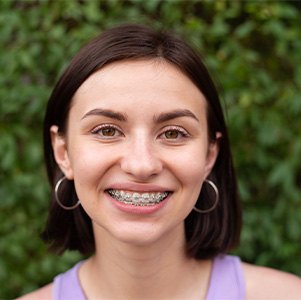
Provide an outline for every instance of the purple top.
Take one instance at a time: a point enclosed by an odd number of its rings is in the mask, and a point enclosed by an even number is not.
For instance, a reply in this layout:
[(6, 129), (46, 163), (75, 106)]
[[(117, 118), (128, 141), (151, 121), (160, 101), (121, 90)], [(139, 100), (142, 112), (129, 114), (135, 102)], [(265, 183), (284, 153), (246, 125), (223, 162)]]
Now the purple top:
[(241, 262), (239, 257), (226, 255), (228, 256), (217, 256), (214, 260), (212, 269), (211, 274), (210, 282), (206, 298), (206, 300), (241, 300), (246, 299), (245, 281)]
[[(211, 273), (209, 288), (207, 293), (206, 300), (241, 300), (245, 299), (245, 285), (242, 267), (240, 259), (236, 256), (219, 256), (214, 259), (213, 266)], [(71, 269), (55, 277), (54, 282), (54, 287), (53, 300), (87, 300), (79, 281), (78, 274), (78, 270), (82, 262), (80, 262)]]

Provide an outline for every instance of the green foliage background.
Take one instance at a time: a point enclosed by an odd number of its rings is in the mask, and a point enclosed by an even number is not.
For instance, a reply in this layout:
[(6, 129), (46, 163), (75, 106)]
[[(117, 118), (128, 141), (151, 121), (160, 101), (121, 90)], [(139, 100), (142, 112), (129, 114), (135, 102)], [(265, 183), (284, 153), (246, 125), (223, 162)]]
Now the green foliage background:
[(237, 252), (245, 261), (275, 267), (301, 275), (301, 211), (301, 98), (301, 2), (287, 1), (162, 1), (156, 0), (116, 1), (71, 1), (17, 1), (1, 0), (0, 5), (0, 234), (0, 298), (13, 298), (51, 281), (54, 275), (70, 267), (80, 256), (75, 253), (67, 253), (61, 258), (47, 252), (46, 247), (38, 238), (44, 224), (49, 200), (49, 190), (43, 165), (41, 133), (43, 115), (48, 96), (59, 74), (83, 43), (96, 35), (106, 27), (127, 22), (137, 22), (170, 29), (186, 37), (201, 53), (218, 84), (227, 114), (244, 211), (244, 227), (241, 244)]

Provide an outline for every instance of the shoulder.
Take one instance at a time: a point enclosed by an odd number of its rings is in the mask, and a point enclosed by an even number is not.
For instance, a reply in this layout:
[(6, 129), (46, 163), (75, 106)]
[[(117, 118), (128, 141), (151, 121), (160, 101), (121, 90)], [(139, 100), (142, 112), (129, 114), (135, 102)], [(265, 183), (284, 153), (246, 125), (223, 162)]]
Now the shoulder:
[(43, 299), (44, 300), (48, 300), (53, 299), (52, 294), (53, 287), (53, 283), (52, 283), (43, 287), (21, 297), (16, 299), (17, 300), (39, 300)]
[(243, 268), (245, 276), (246, 282), (246, 287), (247, 299), (251, 300), (254, 299), (292, 299), (301, 299), (301, 279), (295, 275), (280, 271), (269, 268), (251, 265), (243, 262)]

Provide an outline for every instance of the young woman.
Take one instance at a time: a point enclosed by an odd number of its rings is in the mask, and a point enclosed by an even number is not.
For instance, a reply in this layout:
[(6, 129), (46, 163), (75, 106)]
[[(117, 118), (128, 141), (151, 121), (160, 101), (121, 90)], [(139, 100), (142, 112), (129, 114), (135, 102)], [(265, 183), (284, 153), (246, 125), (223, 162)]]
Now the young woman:
[(296, 299), (301, 297), (301, 281), (296, 276), (265, 268), (243, 264), (238, 257), (226, 255), (238, 243), (241, 224), (241, 214), (227, 132), (222, 111), (216, 89), (203, 63), (193, 50), (180, 39), (171, 35), (154, 31), (143, 26), (127, 25), (108, 30), (85, 46), (74, 58), (54, 89), (48, 104), (45, 120), (44, 134), (45, 154), (49, 179), (53, 189), (53, 197), (44, 238), (55, 251), (62, 252), (67, 249), (76, 250), (91, 256), (67, 272), (56, 277), (53, 283), (26, 296), (25, 299), (249, 299)]

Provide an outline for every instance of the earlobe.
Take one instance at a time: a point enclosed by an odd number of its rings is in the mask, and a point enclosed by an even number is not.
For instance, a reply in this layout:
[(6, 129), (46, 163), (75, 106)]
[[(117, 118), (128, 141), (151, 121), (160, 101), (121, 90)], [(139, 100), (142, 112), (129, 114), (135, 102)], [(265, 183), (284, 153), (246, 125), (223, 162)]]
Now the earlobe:
[(56, 162), (64, 174), (69, 180), (73, 179), (73, 172), (70, 161), (67, 148), (67, 144), (65, 136), (61, 135), (58, 131), (58, 126), (54, 125), (50, 127), (50, 130), (51, 138), (54, 155)]
[(206, 171), (206, 178), (211, 172), (211, 171), (213, 168), (219, 153), (219, 141), (222, 137), (222, 133), (218, 132), (216, 134), (216, 140), (210, 144), (209, 145), (207, 156)]

